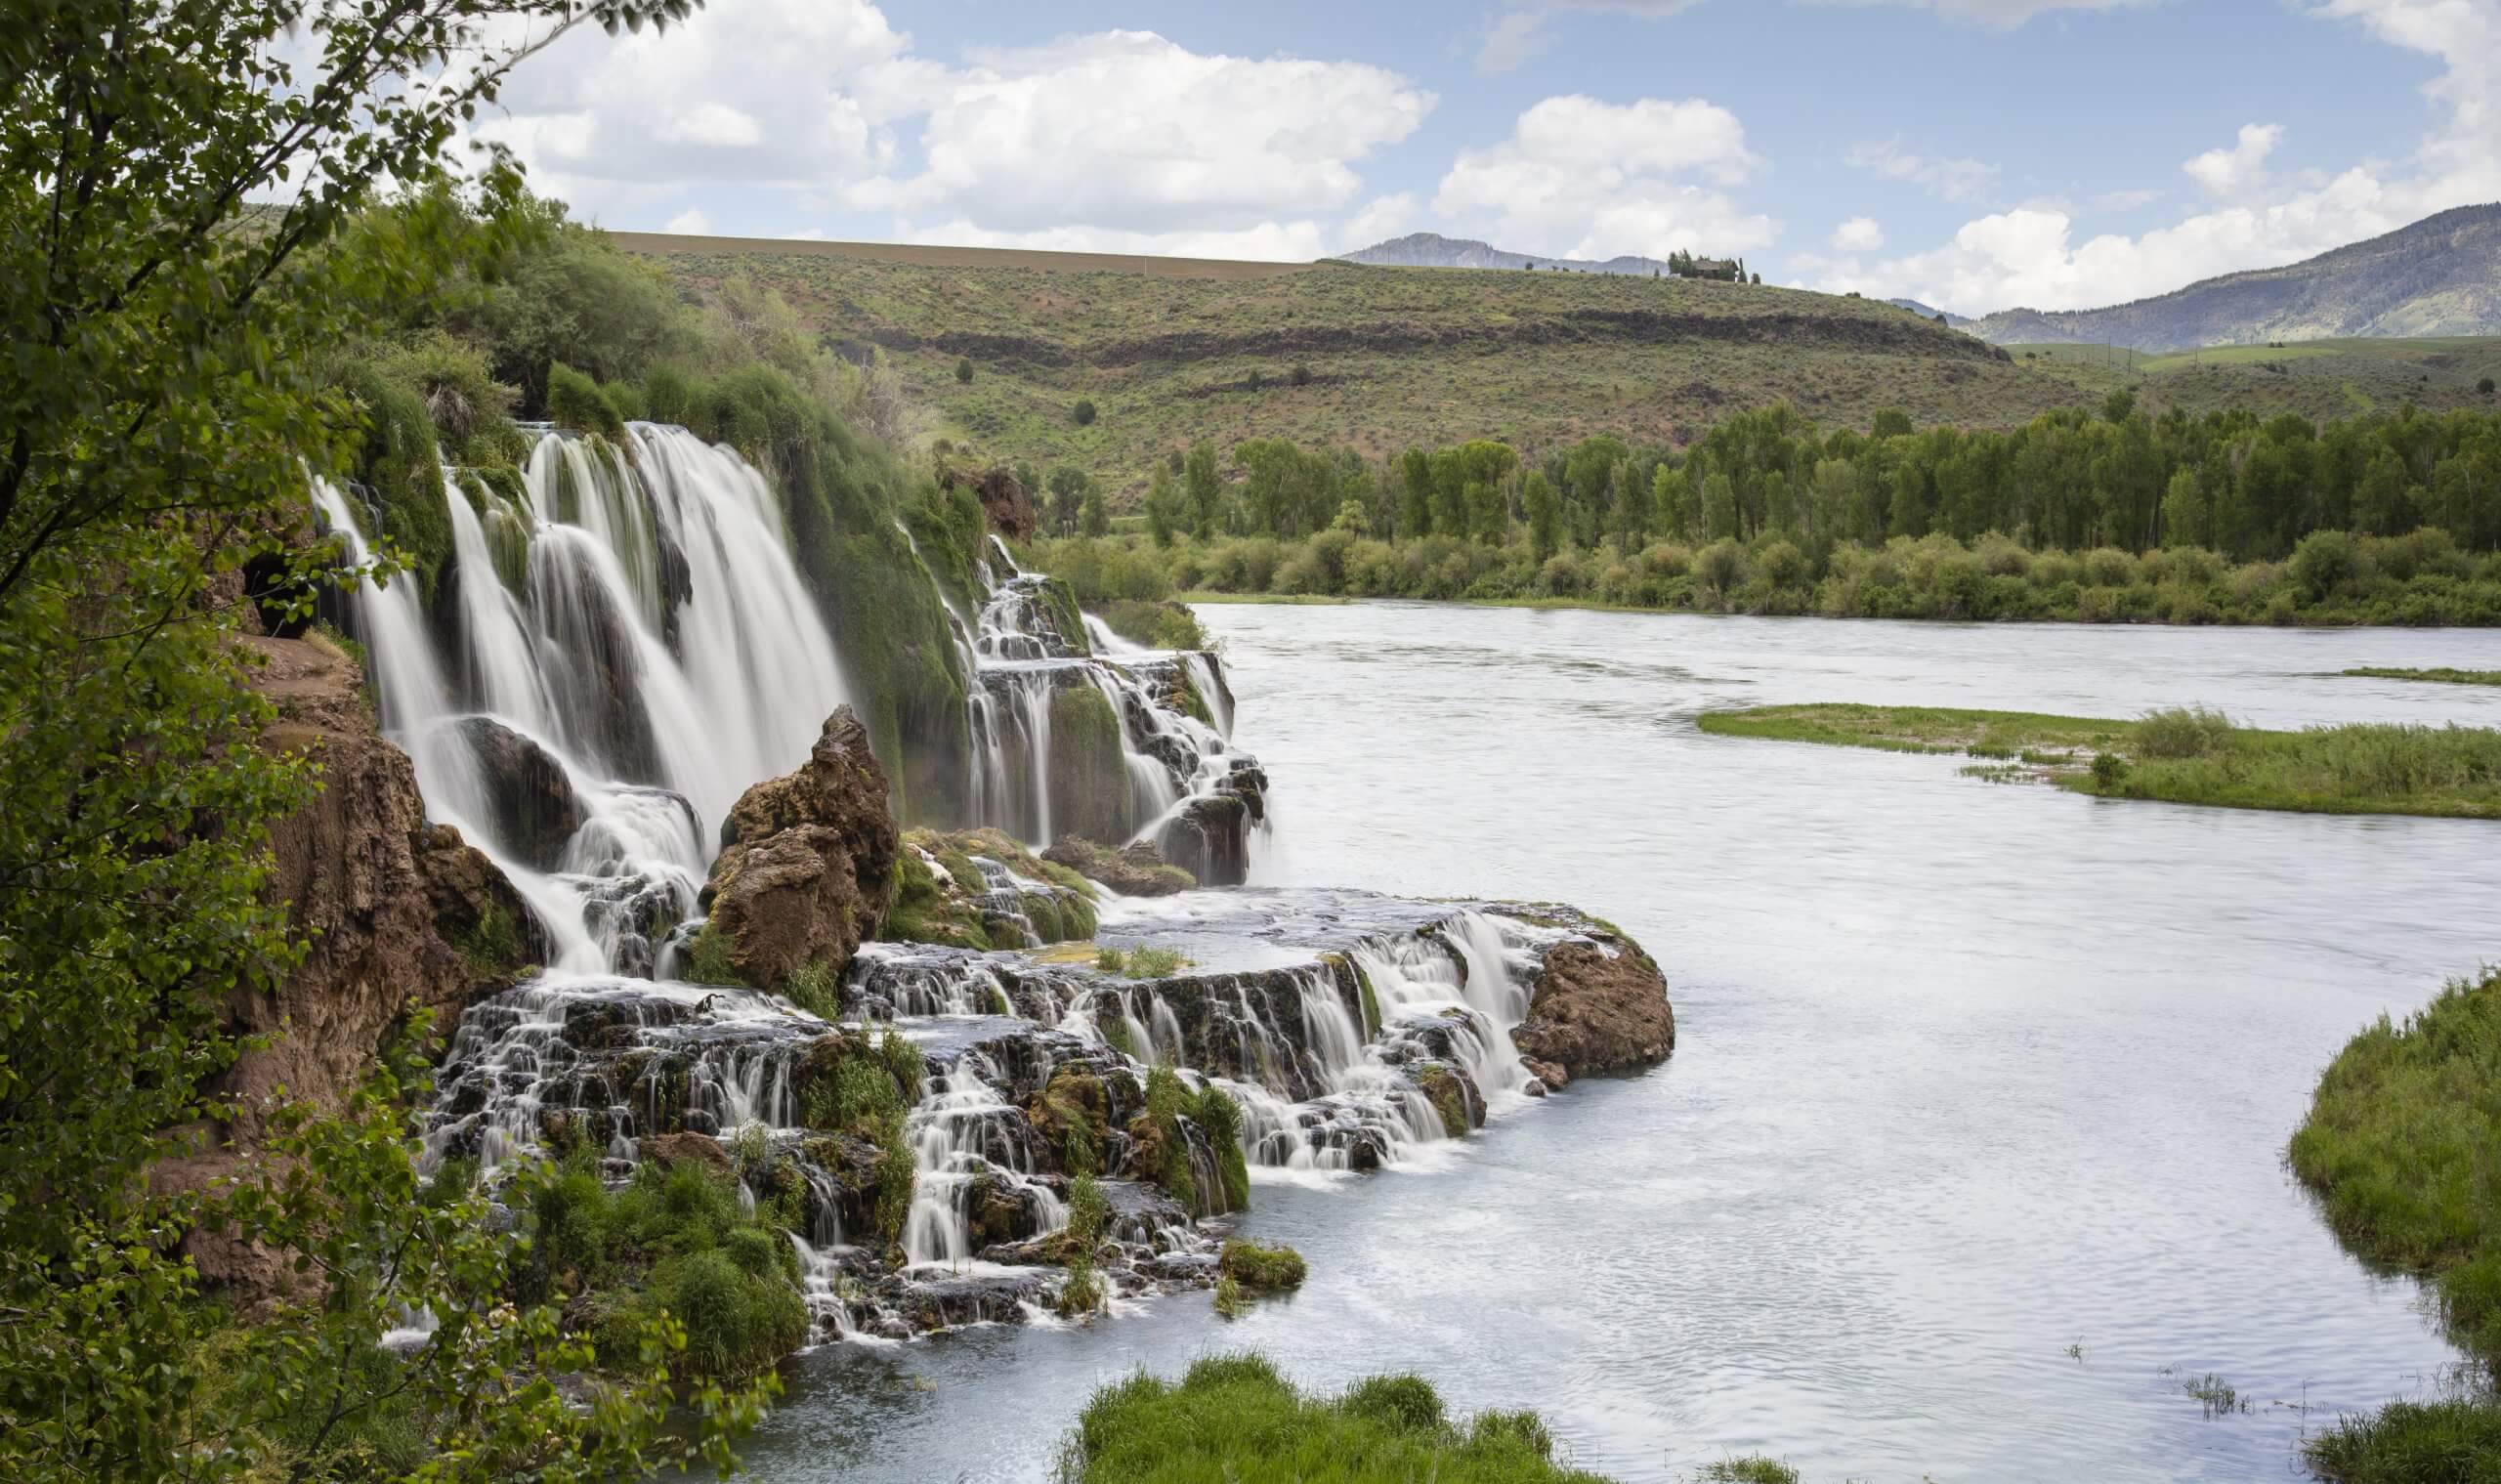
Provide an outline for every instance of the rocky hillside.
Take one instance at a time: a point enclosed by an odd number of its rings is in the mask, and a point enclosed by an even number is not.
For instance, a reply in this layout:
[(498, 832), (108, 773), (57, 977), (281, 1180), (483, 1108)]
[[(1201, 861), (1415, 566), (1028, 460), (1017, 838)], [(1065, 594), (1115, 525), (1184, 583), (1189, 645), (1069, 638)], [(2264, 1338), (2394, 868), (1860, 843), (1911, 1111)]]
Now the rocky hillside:
[(2009, 360), (1988, 344), (1878, 301), (1773, 287), (1611, 274), (1397, 271), (1335, 261), (1253, 278), (1182, 277), (1071, 265), (1062, 254), (996, 255), (965, 265), (810, 250), (814, 245), (643, 235), (615, 239), (657, 263), (679, 291), (700, 294), (741, 278), (779, 292), (822, 342), (856, 360), (879, 355), (899, 375), (922, 436), (971, 445), (992, 460), (1079, 467), (1125, 506), (1144, 490), (1152, 465), (1203, 439), (1223, 449), (1253, 436), (1353, 447), (1373, 457), (1491, 436), (1532, 450), (1604, 432), (1646, 443), (1689, 440), (1733, 412), (1785, 400), (1822, 424), (1866, 426), (1880, 408), (1900, 407), (1916, 421), (2010, 426), (2082, 399), (2062, 368)]
[(2470, 336), (2501, 333), (2501, 204), (2456, 208), (2385, 235), (2343, 247), (2300, 263), (2211, 278), (2162, 296), (2098, 310), (2045, 313), (2022, 308), (2002, 311), (1969, 322), (1970, 332), (2002, 344), (2079, 343), (2115, 345), (2154, 353), (2217, 346), (2351, 337)]

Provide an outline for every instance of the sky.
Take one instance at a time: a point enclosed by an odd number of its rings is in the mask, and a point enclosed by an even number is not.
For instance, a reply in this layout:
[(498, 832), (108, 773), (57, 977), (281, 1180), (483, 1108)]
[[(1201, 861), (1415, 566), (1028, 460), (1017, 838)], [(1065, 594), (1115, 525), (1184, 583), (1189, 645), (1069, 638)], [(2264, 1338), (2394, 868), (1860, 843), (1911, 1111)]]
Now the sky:
[(1961, 313), (2091, 307), (2157, 294), (2216, 274), (2295, 261), (2457, 205), (2501, 200), (2501, 0), (1464, 0), (1444, 4), (937, 0), (713, 0), (690, 21), (656, 36), (571, 32), (520, 65), (473, 137), (509, 148), (579, 218), (619, 229), (1307, 261), (1415, 231), (1480, 238), (1509, 250), (1567, 256), (1740, 255), (1769, 282), (1914, 298)]

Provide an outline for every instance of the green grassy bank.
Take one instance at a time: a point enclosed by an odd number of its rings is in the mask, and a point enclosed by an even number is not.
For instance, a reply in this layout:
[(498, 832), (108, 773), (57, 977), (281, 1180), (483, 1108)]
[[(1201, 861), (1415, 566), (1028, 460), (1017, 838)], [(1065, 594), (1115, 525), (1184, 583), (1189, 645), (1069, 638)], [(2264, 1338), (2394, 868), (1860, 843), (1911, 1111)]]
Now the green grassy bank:
[(1202, 1358), (1177, 1384), (1142, 1373), (1095, 1392), (1065, 1445), (1059, 1475), (1068, 1484), (1191, 1484), (1219, 1479), (1231, 1484), (1608, 1484), (1602, 1476), (1558, 1464), (1547, 1426), (1534, 1412), (1486, 1412), (1461, 1422), (1450, 1419), (1431, 1384), (1414, 1376), (1381, 1376), (1360, 1381), (1336, 1397), (1314, 1397), (1297, 1390), (1262, 1357), (1248, 1353)]
[(2340, 673), (2349, 677), (2377, 678), (2437, 683), (2493, 686), (2501, 686), (2501, 670), (2467, 670), (2450, 667), (2416, 668), (2368, 666), (2349, 668)]
[(2290, 1166), (2319, 1198), (2325, 1218), (2343, 1244), (2373, 1266), (2417, 1274), (2428, 1282), (2448, 1336), (2472, 1355), (2480, 1373), (2457, 1396), (2392, 1403), (2379, 1413), (2346, 1418), (2308, 1444), (2309, 1459), (2321, 1474), (2351, 1484), (2477, 1484), (2501, 1478), (2501, 1412), (2491, 1388), (2501, 1365), (2501, 1201), (2495, 1201), (2494, 1172), (2501, 1165), (2501, 971), (2486, 970), (2479, 980), (2453, 982), (2426, 1008), (2396, 1025), (2384, 1016), (2351, 1041), (2321, 1078), (2310, 1116), (2290, 1142)]
[(2130, 721), (1986, 710), (1818, 703), (1704, 714), (1697, 724), (1709, 734), (1925, 752), (1961, 753), (1984, 760), (1979, 772), (2001, 780), (2034, 778), (2094, 795), (2296, 812), (2398, 814), (2501, 819), (2501, 732), (2479, 728), (2364, 724), (2277, 732), (2239, 727), (2221, 714), (2199, 708), (2157, 711)]

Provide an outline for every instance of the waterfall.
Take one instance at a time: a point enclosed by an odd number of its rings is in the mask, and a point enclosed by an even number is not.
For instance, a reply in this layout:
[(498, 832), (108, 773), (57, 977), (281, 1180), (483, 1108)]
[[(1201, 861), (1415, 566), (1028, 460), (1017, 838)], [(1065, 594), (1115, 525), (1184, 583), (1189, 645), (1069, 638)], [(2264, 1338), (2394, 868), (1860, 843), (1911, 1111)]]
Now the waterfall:
[[(483, 517), (456, 478), (442, 481), (453, 545), (435, 631), (408, 577), (357, 589), (354, 620), (371, 653), (384, 731), (413, 757), (428, 809), (492, 857), (547, 923), (564, 972), (654, 972), (667, 929), (693, 912), (725, 815), (745, 787), (800, 763), (827, 714), (849, 697), (831, 638), (790, 556), (780, 501), (760, 473), (735, 454), (677, 428), (635, 422), (623, 446), (549, 433), (533, 445), (517, 501), (486, 493)], [(576, 816), (571, 836), (549, 851), (514, 837), (495, 769), (519, 758), (540, 762), (560, 775)], [(361, 560), (361, 529), (344, 492), (322, 484), (315, 503)]]
[[(1051, 705), (1061, 690), (1081, 684), (1096, 689), (1117, 720), (1129, 795), (1127, 838), (1160, 841), (1195, 801), (1232, 790), (1246, 758), (1230, 750), (1231, 702), (1213, 659), (1205, 654), (1159, 652), (1121, 640), (1098, 617), (1081, 615), (1077, 633), (1064, 633), (1065, 612), (1049, 578), (1022, 571), (995, 535), (975, 571), (985, 597), (961, 655), (967, 663), (976, 819), (1010, 830), (1038, 848), (1050, 844), (1058, 831), (1050, 793), (1055, 759)], [(1201, 697), (1213, 723), (1186, 714), (1176, 700), (1184, 686)]]
[[(618, 443), (541, 432), (514, 488), (446, 469), (439, 482), (450, 551), (438, 572), (358, 582), (339, 596), (369, 656), (382, 731), (410, 755), (427, 810), (490, 857), (545, 924), (550, 957), (542, 972), (466, 1010), (442, 1069), (421, 1167), (471, 1160), (487, 1179), (522, 1158), (567, 1148), (622, 1181), (654, 1136), (718, 1138), (734, 1147), (742, 1208), (787, 1210), (803, 1294), (820, 1337), (865, 1338), (1036, 1313), (1073, 1173), (1058, 1144), (1038, 1151), (1036, 1119), (1056, 1069), (1081, 1068), (1122, 1102), (1101, 1133), (1100, 1167), (1115, 1197), (1106, 1241), (1128, 1254), (1130, 1288), (1201, 1271), (1213, 1249), (1188, 1208), (1121, 1166), (1150, 1066), (1234, 1092), (1249, 1160), (1274, 1169), (1372, 1169), (1446, 1133), (1420, 1073), (1456, 1067), (1472, 1100), (1521, 1083), (1497, 1066), (1527, 999), (1521, 962), (1502, 927), (1433, 906), (1349, 951), (1331, 898), (1243, 967), (1135, 980), (1027, 954), (869, 944), (843, 985), (847, 1015), (894, 1015), (926, 1061), (920, 1098), (900, 1114), (915, 1184), (899, 1232), (845, 1236), (864, 1214), (859, 1131), (804, 1126), (823, 1102), (827, 1022), (769, 994), (672, 981), (673, 961), (741, 793), (803, 761), (827, 713), (850, 697), (831, 634), (793, 556), (781, 498), (753, 465), (678, 428), (633, 422)], [(1239, 881), (1248, 836), (1263, 820), (1264, 775), (1230, 744), (1231, 700), (1213, 657), (1145, 650), (1074, 614), (1064, 587), (1028, 572), (993, 537), (947, 615), (947, 635), (966, 681), (969, 820), (1045, 846), (1072, 821), (1065, 702), (1114, 717), (1122, 765), (1086, 758), (1115, 799), (1084, 799), (1091, 827), (1149, 841), (1189, 837), (1203, 880)], [(971, 851), (985, 922), (1012, 924), (1033, 901), (1072, 891)], [(373, 524), (356, 492), (324, 483), (312, 491), (321, 520), (360, 564)], [(1201, 1193), (1222, 1189), (1222, 1166), (1193, 1122), (1176, 1151)], [(1350, 996), (1356, 962), (1381, 992), (1378, 1029)], [(796, 1178), (766, 1189), (759, 1167)]]
[(942, 1075), (932, 1079), (921, 1102), (908, 1118), (907, 1136), (915, 1156), (915, 1189), (901, 1240), (909, 1266), (963, 1267), (973, 1256), (973, 1242), (967, 1204), (978, 1181), (990, 1180), (1028, 1209), (1039, 1232), (1056, 1231), (1067, 1223), (1066, 1206), (1050, 1188), (1035, 1179), (1029, 1128), (1022, 1109), (1004, 1100), (997, 1088), (1004, 1079), (979, 1049), (961, 1051)]

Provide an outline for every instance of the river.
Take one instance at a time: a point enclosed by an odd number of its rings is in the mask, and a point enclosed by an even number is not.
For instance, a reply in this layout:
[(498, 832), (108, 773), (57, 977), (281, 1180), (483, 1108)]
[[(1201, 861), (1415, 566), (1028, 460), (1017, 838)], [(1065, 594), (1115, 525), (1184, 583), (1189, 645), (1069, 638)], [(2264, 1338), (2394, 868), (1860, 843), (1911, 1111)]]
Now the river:
[[(1639, 1078), (1590, 1081), (1505, 1119), (1433, 1164), (1316, 1185), (1257, 1183), (1248, 1232), (1305, 1251), (1309, 1287), (1229, 1325), (1190, 1293), (1084, 1328), (979, 1329), (895, 1346), (828, 1345), (788, 1362), (784, 1401), (744, 1453), (768, 1482), (1040, 1479), (1088, 1391), (1140, 1366), (1171, 1376), (1208, 1351), (1253, 1345), (1315, 1388), (1400, 1368), (1431, 1378), (1454, 1409), (1539, 1407), (1576, 1462), (1631, 1483), (1677, 1479), (1735, 1452), (1783, 1456), (1815, 1484), (1842, 1480), (2233, 1480), (2300, 1476), (2298, 1438), (2338, 1414), (2430, 1388), (2456, 1358), (2426, 1321), (2414, 1283), (2374, 1277), (2340, 1251), (2281, 1161), (2319, 1069), (2373, 1015), (2403, 1011), (2501, 951), (2501, 825), (2316, 817), (2112, 801), (1959, 776), (1956, 759), (1705, 737), (1692, 718), (1711, 707), (1810, 700), (1931, 703), (2114, 715), (2202, 701), (2255, 725), (2395, 719), (2501, 725), (2501, 690), (2334, 677), (2348, 664), (2501, 666), (2501, 633), (1944, 625), (1372, 605), (1206, 608), (1240, 700), (1236, 737), (1269, 766), (1277, 823), (1256, 880), (1568, 900), (1623, 923), (1666, 970), (1681, 1036), (1671, 1063)], [(2185, 1387), (2212, 1373), (2252, 1406), (2215, 1417)]]

